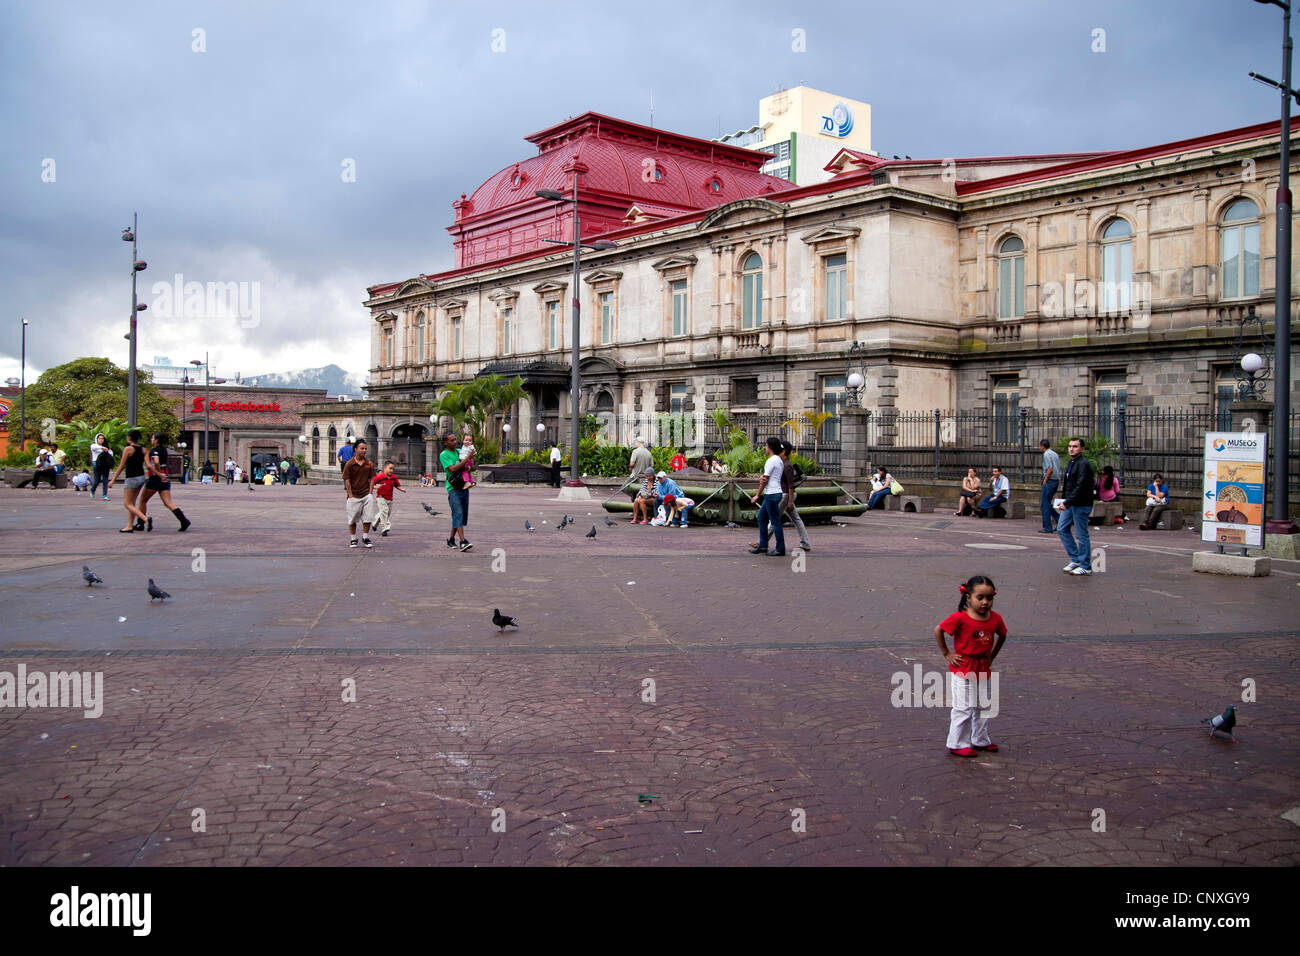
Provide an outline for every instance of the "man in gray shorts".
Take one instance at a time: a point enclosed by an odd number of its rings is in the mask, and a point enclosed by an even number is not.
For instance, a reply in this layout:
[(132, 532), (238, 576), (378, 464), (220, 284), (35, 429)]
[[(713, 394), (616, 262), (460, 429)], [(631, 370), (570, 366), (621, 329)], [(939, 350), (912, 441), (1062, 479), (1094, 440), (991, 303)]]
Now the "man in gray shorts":
[(367, 445), (363, 440), (355, 443), (355, 455), (344, 464), (342, 475), (347, 497), (347, 513), (351, 548), (357, 548), (356, 527), (358, 523), (362, 524), (362, 540), (365, 548), (373, 548), (369, 534), (371, 523), (368, 517), (372, 500), (371, 487), (376, 473), (373, 463), (366, 458)]

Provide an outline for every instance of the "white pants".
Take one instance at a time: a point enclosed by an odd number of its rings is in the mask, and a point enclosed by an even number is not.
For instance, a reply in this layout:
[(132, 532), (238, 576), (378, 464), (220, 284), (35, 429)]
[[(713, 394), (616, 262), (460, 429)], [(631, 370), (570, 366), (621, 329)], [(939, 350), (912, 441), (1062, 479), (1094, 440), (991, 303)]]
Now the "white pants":
[(361, 524), (370, 525), (369, 511), (373, 496), (369, 494), (359, 498), (355, 497), (347, 499), (347, 516), (349, 525)]
[(391, 529), (392, 525), (391, 518), (391, 513), (392, 501), (381, 496), (375, 496), (377, 507), (376, 515), (373, 525), (374, 529), (381, 532), (385, 532)]
[[(947, 745), (949, 749), (959, 749), (972, 746), (986, 746), (992, 742), (987, 726), (989, 720), (980, 713), (977, 676), (973, 673), (966, 675), (950, 673), (951, 683), (952, 707)], [(982, 675), (987, 687), (988, 675)]]

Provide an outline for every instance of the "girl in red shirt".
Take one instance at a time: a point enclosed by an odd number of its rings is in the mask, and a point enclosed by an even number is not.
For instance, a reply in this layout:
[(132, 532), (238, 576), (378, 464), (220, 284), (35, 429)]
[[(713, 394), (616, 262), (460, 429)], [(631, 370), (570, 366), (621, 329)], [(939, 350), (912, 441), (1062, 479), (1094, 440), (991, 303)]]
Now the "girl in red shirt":
[[(984, 675), (985, 697), (989, 697), (991, 664), (1006, 640), (1007, 632), (1003, 619), (992, 608), (996, 592), (993, 580), (983, 575), (975, 575), (960, 587), (961, 597), (957, 611), (934, 628), (934, 635), (951, 673), (952, 711), (947, 745), (951, 754), (962, 757), (976, 757), (978, 751), (997, 752), (999, 748), (991, 740), (987, 726), (988, 719), (981, 714), (979, 691), (980, 676)], [(953, 637), (953, 651), (949, 650), (944, 636)]]

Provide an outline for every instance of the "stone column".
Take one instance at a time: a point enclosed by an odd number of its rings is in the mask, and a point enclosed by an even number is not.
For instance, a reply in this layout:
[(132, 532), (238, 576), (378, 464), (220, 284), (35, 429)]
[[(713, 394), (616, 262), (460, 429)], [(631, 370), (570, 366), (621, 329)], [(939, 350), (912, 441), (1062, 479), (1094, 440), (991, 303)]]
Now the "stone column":
[(869, 463), (867, 459), (867, 439), (868, 411), (857, 407), (846, 407), (840, 411), (841, 445), (841, 472), (845, 477), (856, 478), (866, 474)]

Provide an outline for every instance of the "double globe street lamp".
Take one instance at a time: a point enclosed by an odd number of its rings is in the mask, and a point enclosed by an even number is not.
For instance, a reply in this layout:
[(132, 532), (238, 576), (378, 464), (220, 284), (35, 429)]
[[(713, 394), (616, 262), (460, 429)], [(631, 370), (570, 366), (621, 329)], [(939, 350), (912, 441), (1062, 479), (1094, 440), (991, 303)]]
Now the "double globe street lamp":
[[(571, 474), (567, 484), (572, 487), (582, 486), (579, 475), (580, 422), (579, 403), (581, 380), (579, 363), (580, 359), (580, 254), (582, 247), (601, 252), (617, 248), (617, 244), (607, 240), (597, 240), (590, 243), (582, 243), (580, 237), (580, 218), (578, 204), (578, 172), (574, 169), (573, 196), (569, 197), (555, 190), (539, 189), (534, 192), (537, 197), (553, 201), (570, 203), (573, 208), (573, 232), (571, 241), (573, 248), (572, 329), (570, 406), (571, 412)], [(549, 243), (569, 245), (566, 241), (547, 239)], [(539, 422), (538, 427), (539, 432), (544, 431), (544, 426)]]

